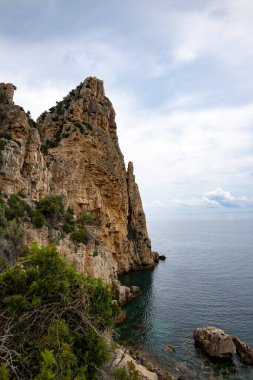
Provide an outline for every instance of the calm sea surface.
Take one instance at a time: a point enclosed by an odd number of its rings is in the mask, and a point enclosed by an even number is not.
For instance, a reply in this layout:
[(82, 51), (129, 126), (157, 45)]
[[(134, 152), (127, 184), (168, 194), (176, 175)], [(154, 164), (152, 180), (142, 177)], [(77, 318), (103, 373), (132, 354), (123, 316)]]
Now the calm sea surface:
[[(140, 286), (143, 296), (125, 307), (128, 315), (125, 323), (118, 329), (121, 339), (125, 344), (136, 345), (150, 352), (165, 366), (188, 372), (195, 379), (248, 379), (253, 380), (253, 367), (244, 366), (237, 360), (223, 364), (213, 362), (204, 356), (194, 345), (193, 332), (196, 327), (207, 325), (215, 325), (253, 345), (253, 219), (240, 217), (233, 215), (215, 218), (214, 214), (211, 218), (205, 217), (194, 218), (189, 216), (175, 220), (149, 223), (149, 231), (152, 241), (153, 249), (166, 256), (167, 260), (159, 263), (154, 270), (149, 270), (121, 276), (121, 281), (125, 284), (134, 284)], [(167, 344), (171, 344), (175, 347), (176, 351), (172, 353), (166, 353), (163, 347)]]

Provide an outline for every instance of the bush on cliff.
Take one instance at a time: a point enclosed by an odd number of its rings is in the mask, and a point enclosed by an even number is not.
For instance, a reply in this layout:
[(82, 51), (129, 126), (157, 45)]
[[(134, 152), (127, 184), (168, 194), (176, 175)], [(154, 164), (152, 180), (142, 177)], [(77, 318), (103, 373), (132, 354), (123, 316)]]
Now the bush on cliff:
[(0, 276), (0, 374), (4, 379), (69, 380), (91, 380), (95, 378), (98, 367), (107, 360), (109, 352), (103, 333), (112, 326), (112, 319), (114, 315), (111, 290), (100, 280), (87, 277), (76, 272), (74, 268), (61, 257), (54, 246), (40, 248), (34, 243), (25, 257), (19, 259), (15, 266), (6, 270)]
[(26, 217), (24, 216), (29, 216), (31, 213), (31, 208), (28, 203), (27, 203), (17, 194), (11, 194), (7, 200), (7, 204), (5, 209), (5, 213), (8, 220), (19, 219)]
[(88, 225), (93, 224), (94, 221), (92, 215), (88, 212), (83, 212), (85, 213), (81, 213), (76, 221), (76, 224), (80, 226), (81, 227), (83, 227), (88, 224)]
[(37, 210), (43, 214), (45, 218), (51, 222), (52, 224), (56, 224), (57, 223), (63, 218), (64, 214), (64, 209), (63, 200), (62, 196), (58, 195), (48, 195), (44, 197), (44, 198), (37, 202)]
[(76, 229), (71, 233), (70, 237), (72, 241), (76, 243), (80, 243), (87, 244), (89, 239), (88, 237), (88, 233), (86, 228), (84, 227), (82, 228)]
[(127, 367), (119, 368), (114, 369), (113, 374), (113, 379), (118, 380), (140, 380), (139, 373), (136, 369), (132, 361), (130, 361), (127, 363)]
[(8, 198), (0, 191), (0, 273), (6, 265), (13, 262), (23, 252), (24, 248), (23, 241), (24, 243), (24, 232), (23, 228), (21, 224), (21, 219), (27, 216), (30, 211), (29, 205), (25, 202), (17, 195), (12, 195)]

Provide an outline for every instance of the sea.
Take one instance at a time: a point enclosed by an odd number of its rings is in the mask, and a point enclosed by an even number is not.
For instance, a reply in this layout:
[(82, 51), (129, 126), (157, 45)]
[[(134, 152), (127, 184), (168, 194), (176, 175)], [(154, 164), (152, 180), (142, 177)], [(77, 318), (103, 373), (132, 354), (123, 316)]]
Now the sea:
[[(154, 220), (149, 221), (149, 234), (151, 238), (153, 250), (167, 257), (165, 261), (160, 261), (154, 270), (146, 270), (123, 275), (119, 279), (124, 285), (137, 285), (141, 288), (142, 296), (129, 304), (124, 308), (127, 313), (127, 317), (124, 323), (117, 329), (118, 339), (126, 345), (135, 347), (151, 354), (159, 364), (177, 374), (187, 376), (192, 379), (201, 380), (253, 380), (253, 366), (248, 366), (241, 363), (235, 355), (232, 360), (222, 361), (212, 360), (204, 355), (200, 349), (195, 346), (193, 335), (195, 328), (207, 325), (213, 325), (221, 328), (229, 334), (237, 336), (248, 344), (253, 346), (253, 216), (249, 214), (230, 214), (183, 215), (162, 221)], [(173, 345), (175, 352), (166, 352), (166, 345)]]

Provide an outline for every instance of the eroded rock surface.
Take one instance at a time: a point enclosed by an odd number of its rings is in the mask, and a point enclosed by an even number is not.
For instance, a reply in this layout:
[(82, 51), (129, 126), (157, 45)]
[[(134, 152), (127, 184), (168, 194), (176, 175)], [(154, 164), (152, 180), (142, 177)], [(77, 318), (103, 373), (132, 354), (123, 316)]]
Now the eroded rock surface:
[[(79, 269), (97, 277), (108, 279), (113, 278), (119, 273), (153, 266), (155, 261), (146, 226), (146, 222), (138, 187), (135, 181), (133, 164), (130, 162), (126, 171), (123, 157), (118, 142), (114, 108), (109, 99), (105, 96), (103, 82), (91, 76), (69, 93), (63, 100), (39, 117), (36, 124), (22, 108), (14, 104), (13, 97), (15, 85), (0, 83), (0, 188), (8, 194), (17, 193), (22, 194), (30, 203), (39, 200), (48, 194), (61, 194), (64, 198), (65, 206), (74, 210), (76, 216), (83, 212), (89, 212), (95, 222), (89, 231), (93, 239), (89, 244), (74, 246), (67, 237), (58, 239), (58, 246), (63, 255), (76, 262)], [(47, 243), (47, 230), (36, 230), (30, 226), (27, 232), (27, 241), (37, 240)]]
[(236, 347), (236, 351), (242, 361), (247, 364), (252, 365), (253, 365), (253, 348), (246, 344), (246, 343), (235, 337), (233, 337), (233, 341)]
[(227, 334), (222, 330), (214, 326), (208, 326), (204, 327), (195, 329), (194, 334), (194, 338), (197, 343), (202, 349), (207, 354), (212, 357), (220, 358), (224, 358), (231, 357), (236, 351), (236, 347), (231, 336)]
[(132, 363), (134, 367), (138, 372), (139, 378), (143, 380), (158, 380), (158, 377), (156, 373), (148, 370), (147, 368), (142, 365), (137, 363), (128, 353), (126, 353), (124, 349), (120, 348), (116, 350), (115, 351), (115, 358), (112, 364), (112, 368), (114, 369), (119, 368), (128, 368), (128, 363)]

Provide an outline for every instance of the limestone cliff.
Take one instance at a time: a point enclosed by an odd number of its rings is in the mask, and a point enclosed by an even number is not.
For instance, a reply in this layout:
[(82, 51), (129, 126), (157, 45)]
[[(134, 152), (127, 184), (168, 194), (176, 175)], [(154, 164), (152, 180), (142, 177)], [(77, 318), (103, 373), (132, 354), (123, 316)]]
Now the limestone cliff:
[[(91, 239), (87, 245), (73, 243), (67, 236), (58, 238), (58, 247), (64, 255), (75, 261), (80, 269), (92, 275), (112, 279), (117, 273), (154, 266), (154, 259), (147, 231), (144, 211), (133, 171), (133, 165), (130, 161), (126, 170), (123, 157), (118, 142), (114, 108), (109, 99), (105, 96), (103, 82), (93, 77), (89, 77), (72, 91), (57, 105), (41, 115), (35, 123), (23, 109), (13, 103), (13, 95), (15, 87), (11, 84), (0, 83), (0, 188), (8, 194), (19, 193), (32, 203), (49, 194), (59, 194), (64, 197), (65, 207), (73, 209), (76, 216), (83, 212), (89, 212), (95, 222), (90, 228)], [(26, 228), (27, 241), (35, 240), (45, 244), (49, 238), (47, 228), (36, 229), (27, 223)]]

